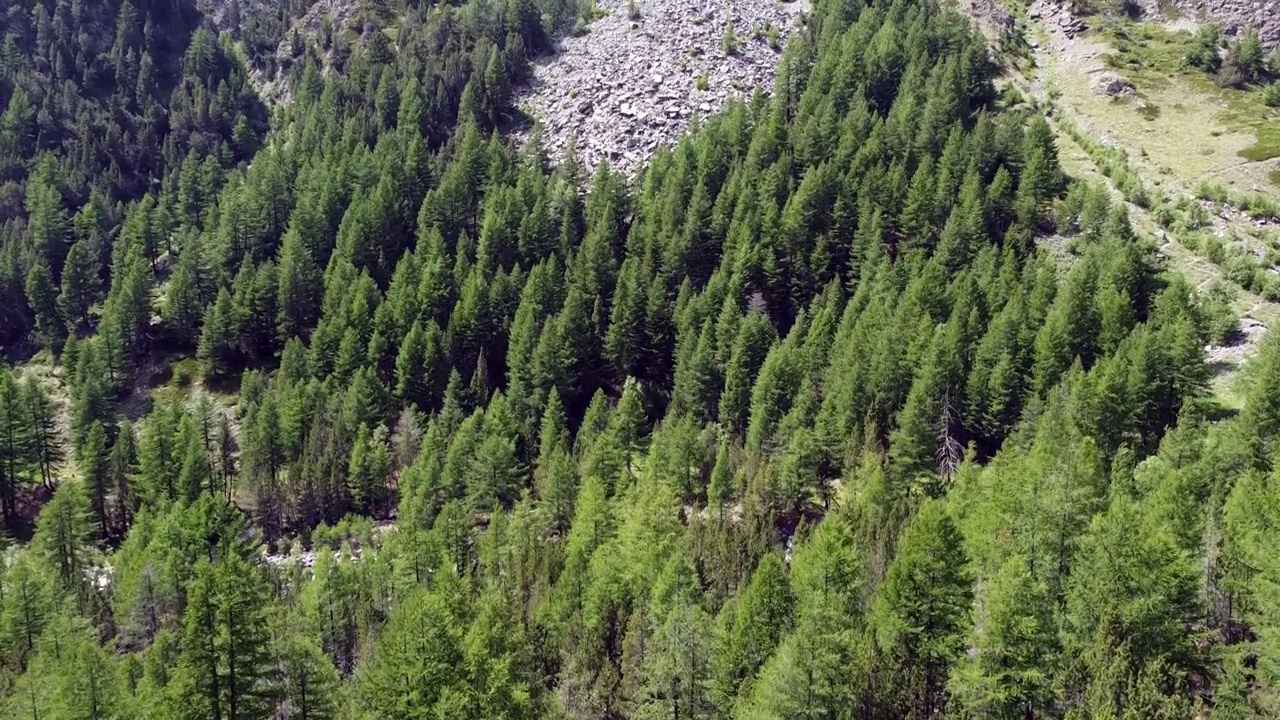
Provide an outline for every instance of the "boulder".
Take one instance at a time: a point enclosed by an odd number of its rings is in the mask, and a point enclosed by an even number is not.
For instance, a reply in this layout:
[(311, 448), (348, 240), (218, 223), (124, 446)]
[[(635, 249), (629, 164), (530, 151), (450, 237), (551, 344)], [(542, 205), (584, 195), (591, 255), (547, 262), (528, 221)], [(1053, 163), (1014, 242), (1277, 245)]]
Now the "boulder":
[(1090, 89), (1094, 94), (1116, 97), (1129, 96), (1135, 92), (1132, 83), (1113, 72), (1105, 71), (1094, 76), (1089, 83)]

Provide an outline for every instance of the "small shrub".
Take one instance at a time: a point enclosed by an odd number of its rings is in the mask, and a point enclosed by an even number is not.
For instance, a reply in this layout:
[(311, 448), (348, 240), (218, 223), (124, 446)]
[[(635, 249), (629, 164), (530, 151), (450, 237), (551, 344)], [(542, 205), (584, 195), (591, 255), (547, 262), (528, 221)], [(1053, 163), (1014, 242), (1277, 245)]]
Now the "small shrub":
[(1190, 252), (1197, 254), (1201, 254), (1202, 250), (1202, 234), (1192, 232), (1184, 235), (1179, 239), (1182, 245), (1187, 248)]
[(779, 30), (771, 24), (766, 29), (767, 44), (770, 48), (776, 51), (780, 49)]
[(1014, 83), (1008, 83), (1002, 89), (1000, 93), (1000, 103), (1006, 108), (1012, 108), (1025, 102), (1025, 98), (1021, 92)]
[(706, 91), (709, 87), (709, 82), (708, 77), (705, 73), (698, 76), (695, 83), (696, 87), (699, 91)]
[(1250, 29), (1241, 39), (1230, 46), (1219, 74), (1219, 82), (1225, 85), (1237, 87), (1260, 80), (1267, 70), (1266, 57), (1256, 30)]
[(1162, 203), (1153, 210), (1153, 219), (1162, 227), (1166, 229), (1172, 229), (1178, 222), (1179, 218), (1179, 214), (1176, 208), (1170, 205)]
[(1118, 175), (1117, 186), (1127, 200), (1141, 208), (1148, 209), (1152, 207), (1152, 201), (1148, 190), (1137, 176), (1126, 168), (1124, 173)]
[(1280, 204), (1263, 195), (1252, 193), (1240, 197), (1236, 204), (1247, 214), (1256, 219), (1267, 220), (1275, 220), (1280, 219)]
[(1233, 307), (1237, 293), (1229, 284), (1219, 279), (1212, 282), (1201, 298), (1200, 306), (1203, 328), (1209, 341), (1215, 344), (1227, 344), (1237, 332), (1238, 320)]
[(1256, 271), (1260, 269), (1245, 255), (1237, 252), (1229, 255), (1223, 268), (1227, 278), (1243, 287), (1252, 288), (1256, 281)]
[(1263, 93), (1263, 102), (1269, 107), (1280, 108), (1280, 81), (1275, 81), (1266, 88)]
[(178, 387), (188, 387), (199, 374), (199, 366), (197, 362), (191, 359), (187, 359), (173, 364), (172, 369), (172, 381)]
[(723, 51), (728, 55), (735, 55), (738, 51), (738, 42), (734, 33), (732, 23), (726, 24), (724, 34), (722, 40)]
[(1184, 226), (1190, 230), (1198, 230), (1211, 224), (1211, 219), (1204, 206), (1197, 202), (1191, 201), (1182, 204), (1184, 212)]
[(1208, 73), (1218, 72), (1221, 62), (1218, 52), (1221, 42), (1221, 33), (1216, 25), (1207, 25), (1198, 31), (1185, 56), (1185, 60), (1188, 65)]
[(1203, 253), (1213, 264), (1221, 266), (1224, 262), (1226, 258), (1226, 251), (1222, 242), (1219, 238), (1211, 236), (1206, 236), (1203, 243), (1201, 243), (1201, 249)]
[(1254, 292), (1268, 302), (1277, 302), (1280, 298), (1280, 278), (1271, 273), (1265, 271), (1261, 271), (1264, 276), (1260, 285)]
[(1220, 183), (1208, 182), (1202, 182), (1198, 185), (1195, 193), (1198, 198), (1215, 202), (1224, 203), (1229, 201), (1229, 191), (1225, 186)]

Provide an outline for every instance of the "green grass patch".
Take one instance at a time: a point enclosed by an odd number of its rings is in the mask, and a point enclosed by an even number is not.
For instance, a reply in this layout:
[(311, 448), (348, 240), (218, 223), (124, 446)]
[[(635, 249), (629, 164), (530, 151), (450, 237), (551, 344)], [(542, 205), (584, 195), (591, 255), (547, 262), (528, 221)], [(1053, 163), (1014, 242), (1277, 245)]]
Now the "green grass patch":
[(1103, 56), (1104, 63), (1126, 75), (1129, 79), (1142, 87), (1154, 89), (1170, 86), (1169, 76), (1181, 74), (1187, 70), (1185, 58), (1192, 40), (1190, 34), (1172, 33), (1157, 25), (1120, 20), (1107, 22), (1101, 26), (1100, 32), (1116, 50)]
[[(1256, 138), (1255, 144), (1237, 152), (1242, 159), (1256, 162), (1280, 157), (1280, 114), (1265, 105), (1262, 94), (1240, 89), (1221, 87), (1204, 72), (1188, 65), (1186, 58), (1194, 43), (1194, 37), (1188, 32), (1172, 32), (1157, 24), (1117, 20), (1103, 23), (1098, 31), (1116, 50), (1103, 56), (1103, 61), (1135, 84), (1140, 92), (1144, 89), (1163, 89), (1169, 87), (1173, 78), (1181, 78), (1191, 83), (1195, 88), (1223, 101), (1227, 108), (1220, 117), (1223, 124), (1233, 129), (1254, 131)], [(1141, 110), (1143, 117), (1149, 121), (1159, 116), (1157, 110)]]
[(1258, 162), (1280, 157), (1280, 125), (1256, 127), (1258, 138), (1255, 144), (1239, 151), (1238, 155), (1243, 159)]
[(184, 388), (188, 387), (196, 380), (200, 378), (200, 368), (199, 363), (195, 357), (188, 357), (177, 361), (172, 364), (172, 374), (171, 381), (175, 387)]

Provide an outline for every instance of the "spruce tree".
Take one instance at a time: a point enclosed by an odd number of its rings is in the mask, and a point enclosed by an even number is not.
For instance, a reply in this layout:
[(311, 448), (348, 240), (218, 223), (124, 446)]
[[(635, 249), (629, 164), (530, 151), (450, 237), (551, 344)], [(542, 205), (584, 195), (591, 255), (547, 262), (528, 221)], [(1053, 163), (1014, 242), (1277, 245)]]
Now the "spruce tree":
[(960, 657), (972, 599), (972, 587), (960, 535), (942, 502), (926, 501), (905, 529), (872, 611), (872, 622), (878, 651), (884, 659), (891, 681), (890, 689), (879, 701), (901, 716), (930, 716), (946, 706), (946, 683), (950, 669)]
[(108, 511), (110, 488), (106, 433), (100, 422), (94, 422), (90, 428), (78, 455), (80, 471), (88, 493), (93, 522), (98, 526), (98, 532), (101, 537), (107, 537), (109, 515)]
[(59, 348), (66, 335), (66, 328), (58, 303), (58, 296), (48, 267), (41, 262), (32, 266), (27, 276), (25, 285), (27, 301), (35, 317), (36, 332), (42, 344), (48, 349)]
[(90, 307), (97, 301), (99, 290), (99, 281), (97, 261), (83, 242), (75, 242), (68, 253), (63, 271), (61, 283), (60, 307), (65, 318), (81, 327), (87, 327), (90, 321), (89, 314)]

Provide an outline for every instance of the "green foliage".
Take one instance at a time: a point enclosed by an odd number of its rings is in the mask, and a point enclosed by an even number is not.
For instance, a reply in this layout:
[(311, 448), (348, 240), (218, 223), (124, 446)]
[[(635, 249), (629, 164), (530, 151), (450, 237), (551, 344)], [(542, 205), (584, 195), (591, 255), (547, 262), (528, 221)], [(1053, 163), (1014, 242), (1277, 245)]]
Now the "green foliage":
[(1013, 553), (984, 584), (985, 592), (981, 599), (972, 642), (975, 651), (961, 659), (952, 675), (948, 688), (958, 717), (1017, 718), (1051, 711), (1053, 699), (1052, 679), (1057, 667), (1060, 652), (1053, 601), (1044, 582), (1033, 575), (1025, 556)]
[(732, 23), (726, 24), (722, 38), (722, 49), (726, 55), (736, 55), (739, 49), (738, 42), (735, 34)]
[(1280, 82), (1271, 82), (1263, 92), (1263, 102), (1269, 107), (1276, 108), (1280, 108)]
[(1249, 28), (1240, 39), (1228, 46), (1219, 76), (1219, 83), (1232, 86), (1241, 86), (1258, 82), (1267, 71), (1266, 56), (1256, 29)]
[[(629, 181), (604, 164), (588, 173), (571, 150), (552, 167), (535, 135), (519, 150), (503, 135), (530, 58), (598, 10), (592, 3), (470, 0), (457, 6), (378, 2), (358, 6), (362, 33), (328, 23), (315, 38), (283, 38), (295, 5), (228, 7), (232, 28), (218, 39), (191, 13), (111, 2), (14, 8), (0, 63), (0, 202), (14, 220), (0, 230), (0, 332), (6, 348), (49, 347), (57, 364), (0, 371), (0, 497), (6, 531), (24, 541), (37, 508), (34, 537), (0, 564), (0, 707), (27, 717), (329, 718), (542, 717), (1189, 717), (1199, 694), (1219, 708), (1276, 708), (1269, 476), (1280, 419), (1276, 345), (1261, 352), (1245, 409), (1233, 420), (1207, 414), (1204, 344), (1223, 335), (1231, 299), (1212, 287), (1202, 296), (1166, 272), (1152, 244), (1102, 188), (1068, 183), (1056, 153), (1056, 131), (1077, 137), (1133, 203), (1165, 208), (1169, 226), (1205, 224), (1191, 205), (1154, 198), (1118, 152), (1013, 102), (998, 102), (986, 44), (965, 21), (933, 4), (821, 0), (780, 63), (775, 89), (708, 118)], [(251, 69), (290, 88), (269, 126), (246, 80)], [(1072, 248), (1065, 268), (1034, 241), (1055, 226)]]
[(1221, 66), (1222, 60), (1219, 54), (1219, 49), (1222, 41), (1220, 29), (1215, 25), (1209, 24), (1197, 30), (1193, 42), (1187, 50), (1186, 61), (1189, 65), (1209, 73), (1216, 73)]
[(963, 633), (968, 624), (972, 591), (958, 531), (943, 505), (937, 502), (927, 502), (907, 526), (871, 613), (876, 652), (881, 656), (893, 691), (883, 695), (881, 701), (904, 716), (914, 713), (930, 715), (945, 703), (945, 686), (950, 667), (958, 660), (963, 646)]
[(1204, 317), (1205, 328), (1211, 341), (1217, 344), (1228, 344), (1238, 331), (1238, 318), (1234, 308), (1236, 294), (1230, 285), (1220, 280), (1210, 285), (1201, 300), (1201, 311)]

